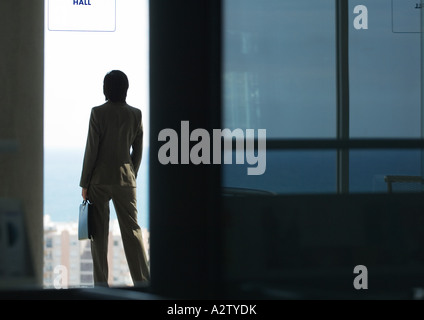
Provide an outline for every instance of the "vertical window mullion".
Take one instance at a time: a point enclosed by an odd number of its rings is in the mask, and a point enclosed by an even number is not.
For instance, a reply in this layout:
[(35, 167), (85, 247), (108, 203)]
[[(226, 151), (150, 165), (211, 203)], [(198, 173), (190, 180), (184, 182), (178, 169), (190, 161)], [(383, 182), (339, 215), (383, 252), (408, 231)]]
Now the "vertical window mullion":
[[(421, 139), (424, 139), (424, 7), (423, 9), (424, 4), (424, 0), (421, 0), (421, 22), (420, 20), (421, 26), (421, 40), (420, 38), (421, 44), (421, 88), (420, 92), (421, 106), (421, 125), (420, 123), (421, 129)], [(421, 177), (424, 178), (424, 151), (422, 148), (421, 155)], [(421, 189), (424, 190), (424, 184)]]

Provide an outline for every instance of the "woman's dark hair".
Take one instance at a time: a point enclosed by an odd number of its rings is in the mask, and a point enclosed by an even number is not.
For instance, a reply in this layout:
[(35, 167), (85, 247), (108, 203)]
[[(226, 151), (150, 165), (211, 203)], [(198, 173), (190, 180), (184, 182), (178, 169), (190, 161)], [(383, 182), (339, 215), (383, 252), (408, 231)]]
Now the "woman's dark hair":
[(126, 102), (127, 91), (129, 87), (129, 82), (127, 76), (122, 71), (116, 70), (112, 70), (105, 75), (104, 81), (104, 85), (103, 89), (106, 100), (114, 102)]

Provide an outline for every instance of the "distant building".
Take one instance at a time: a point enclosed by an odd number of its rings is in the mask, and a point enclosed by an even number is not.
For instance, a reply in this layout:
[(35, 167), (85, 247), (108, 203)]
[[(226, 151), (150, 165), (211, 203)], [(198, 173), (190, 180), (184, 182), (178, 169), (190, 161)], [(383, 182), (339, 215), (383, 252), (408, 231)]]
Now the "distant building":
[[(78, 226), (77, 222), (52, 222), (49, 216), (45, 214), (44, 221), (44, 288), (54, 288), (89, 287), (93, 286), (93, 267), (92, 262), (90, 240), (78, 241)], [(133, 285), (125, 255), (121, 238), (118, 221), (111, 219), (110, 225), (108, 253), (109, 271), (109, 277), (108, 281), (110, 286), (131, 286)], [(147, 255), (149, 258), (149, 233), (147, 229), (142, 229), (144, 244)]]

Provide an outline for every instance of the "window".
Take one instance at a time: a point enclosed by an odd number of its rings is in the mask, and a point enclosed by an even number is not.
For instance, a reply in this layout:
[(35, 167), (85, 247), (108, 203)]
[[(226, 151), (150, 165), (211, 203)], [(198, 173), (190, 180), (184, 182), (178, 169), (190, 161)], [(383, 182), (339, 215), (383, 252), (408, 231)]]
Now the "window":
[[(368, 30), (356, 29), (352, 23), (349, 28), (349, 69), (350, 113), (350, 138), (397, 139), (420, 139), (422, 134), (421, 81), (421, 35), (419, 31), (420, 11), (416, 7), (416, 1), (395, 0), (359, 1), (349, 0), (350, 22), (359, 15), (354, 13), (357, 6), (365, 6), (368, 12)], [(395, 191), (412, 192), (421, 191), (421, 176), (422, 152), (418, 149), (370, 149), (366, 150), (351, 150), (349, 156), (350, 192), (388, 192), (387, 176), (395, 176), (409, 178), (404, 181), (396, 183)]]
[(368, 30), (355, 29), (354, 25), (350, 23), (349, 34), (350, 113), (350, 137), (355, 138), (421, 138), (421, 62), (420, 33), (414, 31), (413, 27), (403, 26), (408, 22), (420, 22), (420, 10), (415, 9), (417, 1), (401, 0), (369, 0), (365, 1), (351, 0), (349, 2), (350, 22), (355, 18), (354, 8), (359, 5), (367, 6), (368, 14)]
[[(267, 129), (267, 169), (263, 175), (249, 176), (241, 164), (223, 165), (224, 215), (228, 226), (225, 231), (225, 255), (232, 258), (226, 266), (228, 278), (242, 284), (237, 289), (244, 293), (247, 287), (259, 293), (276, 297), (283, 296), (291, 285), (299, 291), (299, 287), (326, 288), (351, 292), (352, 270), (357, 264), (373, 268), (375, 285), (386, 289), (393, 278), (401, 279), (392, 289), (397, 295), (403, 286), (407, 291), (420, 282), (423, 259), (418, 230), (422, 228), (422, 201), (421, 197), (423, 164), (422, 43), (419, 25), (422, 8), (416, 1), (376, 0), (247, 1), (226, 0), (224, 22), (224, 126), (246, 128), (250, 127)], [(386, 193), (403, 193), (385, 197)], [(255, 259), (251, 259), (251, 252), (255, 252)], [(272, 193), (264, 197), (264, 191)]]
[(82, 262), (80, 266), (82, 272), (83, 271), (92, 271), (93, 269), (93, 267), (92, 263)]
[(53, 246), (53, 239), (51, 237), (47, 237), (45, 241), (46, 241), (46, 248), (52, 248)]
[[(236, 189), (245, 188), (284, 194), (367, 192), (388, 192), (386, 176), (421, 177), (421, 161), (420, 140), (422, 133), (421, 113), (421, 35), (419, 28), (420, 13), (414, 1), (381, 0), (373, 1), (323, 1), (269, 0), (260, 2), (252, 0), (225, 0), (224, 5), (224, 25), (223, 128), (266, 129), (267, 145), (267, 166), (264, 175), (247, 176), (245, 166), (234, 164), (223, 166), (223, 187)], [(396, 144), (397, 139), (409, 139), (416, 148), (405, 149), (406, 145)], [(420, 191), (419, 184), (404, 191)]]
[[(223, 127), (233, 129), (266, 129), (266, 137), (271, 140), (300, 139), (333, 139), (337, 137), (336, 114), (336, 59), (335, 10), (334, 1), (301, 1), (291, 0), (285, 1), (271, 0), (263, 1), (229, 0), (224, 2), (224, 87)], [(247, 176), (245, 167), (237, 165), (224, 165), (223, 183), (225, 187), (236, 188), (258, 189), (276, 193), (336, 193), (337, 152), (333, 150), (320, 152), (311, 151), (271, 150), (268, 145), (266, 173), (259, 176)]]

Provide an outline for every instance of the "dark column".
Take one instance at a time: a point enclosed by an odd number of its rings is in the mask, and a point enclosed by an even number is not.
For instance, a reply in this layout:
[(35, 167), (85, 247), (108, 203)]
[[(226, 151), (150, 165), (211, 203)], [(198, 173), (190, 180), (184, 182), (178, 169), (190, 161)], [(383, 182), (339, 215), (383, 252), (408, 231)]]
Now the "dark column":
[(181, 121), (189, 121), (191, 131), (197, 128), (207, 129), (212, 137), (213, 128), (220, 128), (220, 105), (221, 99), (220, 86), (221, 68), (220, 31), (221, 25), (219, 1), (176, 0), (156, 0), (150, 2), (150, 138), (150, 230), (151, 280), (152, 290), (156, 293), (179, 298), (206, 298), (215, 297), (220, 289), (220, 278), (221, 254), (219, 230), (220, 218), (219, 205), (220, 165), (195, 165), (191, 164), (163, 165), (158, 162), (158, 149), (165, 143), (158, 141), (159, 132), (166, 128), (174, 129), (181, 136)]

